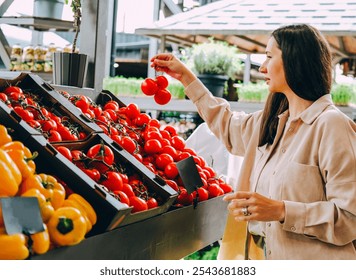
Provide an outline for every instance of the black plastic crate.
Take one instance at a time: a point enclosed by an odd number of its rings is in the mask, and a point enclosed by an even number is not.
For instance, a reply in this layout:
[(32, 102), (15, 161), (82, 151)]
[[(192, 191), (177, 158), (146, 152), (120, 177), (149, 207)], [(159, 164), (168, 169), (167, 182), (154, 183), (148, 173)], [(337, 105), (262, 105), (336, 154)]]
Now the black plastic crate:
[[(30, 93), (38, 103), (49, 111), (60, 117), (66, 117), (70, 123), (86, 134), (88, 139), (92, 133), (102, 133), (103, 131), (98, 125), (89, 120), (83, 114), (78, 108), (57, 91), (50, 85), (44, 81), (37, 75), (32, 74), (23, 73), (16, 78), (12, 80), (0, 79), (0, 91), (5, 89), (8, 85), (15, 85), (21, 88), (25, 92)], [(28, 132), (33, 135), (41, 134), (41, 130), (32, 129)], [(10, 114), (13, 116), (17, 115), (13, 110)], [(18, 116), (19, 119), (22, 119)]]
[[(65, 146), (71, 150), (75, 149), (80, 150), (86, 153), (88, 149), (94, 145), (101, 143), (102, 140), (104, 144), (109, 146), (113, 151), (115, 159), (115, 163), (125, 168), (127, 173), (132, 175), (133, 174), (138, 175), (140, 179), (148, 189), (150, 193), (154, 193), (160, 202), (158, 207), (146, 210), (141, 212), (131, 213), (125, 216), (125, 219), (117, 225), (120, 226), (130, 224), (139, 221), (164, 213), (168, 211), (178, 196), (177, 192), (170, 188), (162, 178), (152, 172), (140, 162), (105, 134), (94, 134), (88, 140), (71, 142), (72, 143), (55, 143), (49, 144), (55, 148), (59, 146)], [(88, 176), (78, 168), (81, 174)], [(70, 165), (75, 165), (72, 162)]]

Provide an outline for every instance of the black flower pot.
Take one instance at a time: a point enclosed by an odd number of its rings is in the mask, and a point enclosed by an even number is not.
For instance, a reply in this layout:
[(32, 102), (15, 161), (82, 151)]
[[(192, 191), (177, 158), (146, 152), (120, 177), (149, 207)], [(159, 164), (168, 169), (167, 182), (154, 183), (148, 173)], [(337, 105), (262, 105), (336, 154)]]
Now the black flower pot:
[(223, 75), (202, 74), (201, 74), (197, 76), (201, 81), (209, 90), (214, 96), (222, 98), (224, 93), (225, 85), (228, 80), (228, 77)]
[(54, 52), (53, 55), (53, 83), (57, 85), (63, 85), (79, 87), (83, 87), (86, 76), (88, 64), (88, 56), (85, 54), (72, 53)]

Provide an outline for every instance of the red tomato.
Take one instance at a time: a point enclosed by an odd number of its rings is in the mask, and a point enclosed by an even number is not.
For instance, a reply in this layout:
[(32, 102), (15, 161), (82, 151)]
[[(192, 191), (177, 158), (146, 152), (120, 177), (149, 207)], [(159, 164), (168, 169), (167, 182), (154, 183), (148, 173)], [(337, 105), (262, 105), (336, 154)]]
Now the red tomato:
[(190, 195), (184, 187), (180, 187), (180, 193), (177, 198), (177, 203), (184, 205), (191, 205), (193, 201), (193, 195), (191, 192)]
[(7, 86), (9, 87), (5, 88), (3, 92), (8, 95), (12, 92), (14, 92), (23, 93), (22, 89), (20, 87), (14, 86)]
[(120, 202), (123, 203), (127, 204), (129, 207), (130, 202), (129, 198), (124, 192), (119, 190), (120, 191), (114, 191), (114, 194), (118, 196)]
[(178, 185), (174, 180), (166, 179), (165, 181), (167, 184), (168, 185), (173, 189), (178, 192), (179, 190)]
[(164, 171), (165, 176), (169, 179), (175, 179), (178, 175), (179, 173), (175, 163), (173, 162), (170, 163), (165, 166)]
[(140, 110), (137, 104), (133, 103), (131, 103), (126, 106), (126, 112), (125, 110), (126, 115), (129, 119), (133, 119), (137, 118), (140, 113)]
[(223, 190), (225, 194), (233, 191), (233, 190), (232, 186), (226, 183), (220, 183), (219, 185)]
[(33, 114), (29, 111), (25, 109), (20, 106), (16, 106), (13, 108), (16, 113), (26, 122), (27, 122), (34, 119), (34, 118)]
[(171, 99), (171, 94), (169, 90), (167, 89), (159, 89), (154, 96), (154, 99), (156, 103), (160, 105), (164, 105), (168, 103)]
[(132, 154), (136, 151), (137, 145), (136, 147), (136, 142), (129, 137), (127, 136), (123, 136), (121, 139), (121, 141), (119, 143), (125, 150), (131, 154)]
[(87, 155), (89, 158), (96, 159), (100, 160), (105, 162), (106, 164), (111, 165), (114, 163), (114, 154), (111, 148), (108, 146), (102, 143), (101, 144), (97, 144), (93, 146), (87, 151)]
[(204, 201), (208, 199), (209, 198), (209, 194), (208, 190), (204, 189), (206, 188), (201, 187), (199, 188), (191, 194), (193, 194), (193, 199), (195, 199), (198, 195), (198, 201), (201, 202), (199, 201)]
[(101, 177), (101, 175), (99, 171), (100, 170), (98, 170), (94, 168), (89, 169), (85, 168), (84, 168), (81, 170), (85, 173), (92, 179), (96, 182), (100, 182), (99, 181)]
[(158, 207), (158, 203), (156, 199), (152, 197), (150, 197), (147, 201), (147, 205), (149, 210), (150, 209)]
[(59, 153), (60, 153), (69, 160), (72, 161), (73, 159), (72, 153), (71, 153), (70, 149), (64, 146), (59, 146), (56, 148)]
[(221, 188), (220, 187), (218, 184), (214, 183), (213, 184), (209, 184), (208, 189), (209, 194), (209, 198), (211, 198), (223, 195), (224, 193), (223, 189)]
[(0, 94), (0, 100), (2, 100), (5, 104), (8, 100), (8, 98), (6, 94), (2, 92)]
[(173, 159), (176, 160), (178, 156), (178, 154), (175, 148), (169, 145), (167, 145), (163, 147), (161, 151), (161, 153), (165, 153), (170, 155), (170, 157), (171, 155)]
[(171, 136), (172, 137), (177, 135), (178, 134), (176, 128), (173, 127), (175, 126), (169, 125), (168, 125), (164, 127), (164, 130), (169, 132), (169, 133)]
[(145, 142), (144, 147), (144, 151), (148, 154), (152, 154), (161, 152), (162, 146), (159, 140), (155, 139), (149, 139), (149, 140)]
[(117, 191), (122, 190), (123, 186), (123, 183), (121, 175), (117, 172), (113, 171), (109, 171), (104, 175), (106, 175), (106, 179), (100, 183), (109, 189), (109, 190), (113, 191)]
[(156, 82), (156, 81), (151, 78), (146, 78), (141, 84), (141, 89), (144, 94), (150, 96), (155, 95), (158, 90), (158, 86)]
[(122, 191), (128, 196), (128, 197), (133, 196), (135, 195), (133, 189), (131, 185), (127, 183), (123, 183)]
[(166, 153), (162, 153), (156, 157), (155, 161), (156, 167), (162, 170), (164, 170), (167, 165), (173, 162), (174, 162), (174, 160), (172, 156)]
[(75, 95), (70, 97), (69, 100), (84, 113), (86, 113), (90, 106), (90, 105), (89, 101), (87, 97), (83, 95)]
[(129, 197), (130, 202), (130, 206), (132, 206), (133, 207), (132, 212), (133, 213), (144, 211), (148, 209), (148, 207), (147, 202), (143, 199), (139, 197), (135, 196), (130, 196), (132, 197)]
[(155, 127), (159, 129), (161, 125), (159, 121), (160, 120), (154, 119), (150, 119), (148, 123), (148, 126), (151, 127)]
[(113, 109), (111, 110), (118, 111), (119, 109), (119, 105), (117, 101), (111, 100), (109, 101), (105, 104), (103, 108), (104, 110), (109, 109)]
[(179, 151), (183, 151), (185, 147), (185, 140), (180, 136), (176, 136), (178, 135), (171, 137), (171, 143), (174, 148)]
[(51, 142), (58, 142), (62, 141), (62, 138), (58, 131), (54, 130), (50, 130), (52, 131), (49, 131), (48, 136), (48, 141)]
[(168, 81), (166, 77), (162, 75), (158, 76), (155, 78), (157, 85), (159, 89), (164, 89), (168, 87)]
[(57, 128), (57, 123), (52, 119), (48, 119), (46, 120), (42, 120), (40, 121), (42, 130), (45, 131), (50, 131), (52, 129), (56, 130)]
[(135, 120), (135, 124), (137, 127), (141, 127), (148, 123), (151, 118), (147, 113), (140, 113), (136, 119)]

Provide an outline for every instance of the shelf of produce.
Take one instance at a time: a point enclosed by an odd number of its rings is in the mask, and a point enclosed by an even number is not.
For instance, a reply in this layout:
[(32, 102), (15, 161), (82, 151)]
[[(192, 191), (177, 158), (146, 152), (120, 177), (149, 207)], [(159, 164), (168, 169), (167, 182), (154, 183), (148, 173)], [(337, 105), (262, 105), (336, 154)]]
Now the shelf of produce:
[(197, 207), (189, 206), (172, 210), (161, 215), (157, 216), (125, 226), (113, 230), (105, 233), (90, 237), (73, 247), (63, 247), (50, 251), (44, 255), (38, 255), (32, 258), (35, 260), (68, 260), (72, 259), (103, 260), (169, 260), (180, 259), (213, 243), (221, 239), (227, 215), (227, 204), (221, 197), (217, 197), (198, 203)]

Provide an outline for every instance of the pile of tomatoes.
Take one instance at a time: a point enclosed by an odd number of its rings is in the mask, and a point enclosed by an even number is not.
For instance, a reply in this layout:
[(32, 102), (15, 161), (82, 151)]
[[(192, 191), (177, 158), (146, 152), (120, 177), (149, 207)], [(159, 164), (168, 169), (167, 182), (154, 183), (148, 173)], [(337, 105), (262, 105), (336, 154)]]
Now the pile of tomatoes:
[(141, 84), (141, 89), (144, 94), (150, 96), (154, 96), (154, 99), (156, 103), (160, 105), (164, 105), (168, 103), (171, 99), (171, 94), (169, 90), (167, 89), (168, 85), (168, 81), (166, 77), (162, 75), (158, 75), (155, 79), (150, 78), (146, 78)]
[[(177, 206), (193, 204), (194, 200), (202, 201), (214, 197), (219, 196), (232, 191), (232, 187), (217, 176), (216, 172), (207, 164), (204, 158), (200, 156), (192, 149), (187, 147), (184, 139), (179, 135), (174, 127), (170, 125), (163, 126), (157, 119), (152, 118), (146, 113), (141, 112), (137, 104), (132, 103), (122, 106), (115, 100), (111, 100), (104, 104), (97, 104), (88, 98), (83, 96), (77, 96), (75, 100), (87, 99), (89, 103), (83, 112), (93, 121), (97, 123), (110, 138), (116, 142), (154, 173), (162, 177), (170, 187), (177, 191), (179, 195), (176, 201)], [(177, 162), (188, 157), (193, 157), (198, 171), (202, 180), (203, 185), (190, 194), (184, 186), (176, 165)], [(83, 107), (74, 102), (83, 111)], [(72, 103), (74, 99), (69, 97)]]
[(139, 175), (132, 172), (127, 165), (120, 164), (111, 147), (102, 142), (100, 143), (93, 144), (88, 148), (84, 149), (72, 148), (66, 145), (55, 145), (56, 149), (63, 155), (78, 167), (92, 179), (97, 183), (102, 185), (110, 194), (117, 198), (120, 202), (133, 207), (132, 213), (138, 212), (154, 208), (159, 206), (160, 198), (154, 193), (150, 192), (148, 187), (143, 182)]
[(47, 138), (49, 142), (73, 141), (86, 138), (87, 134), (81, 126), (74, 122), (67, 116), (60, 116), (53, 112), (52, 112), (42, 104), (41, 99), (45, 97), (24, 90), (20, 87), (16, 86), (7, 86), (0, 94), (0, 100), (4, 102), (8, 107), (13, 109), (25, 122), (35, 129), (39, 131)]

